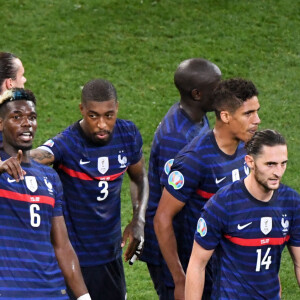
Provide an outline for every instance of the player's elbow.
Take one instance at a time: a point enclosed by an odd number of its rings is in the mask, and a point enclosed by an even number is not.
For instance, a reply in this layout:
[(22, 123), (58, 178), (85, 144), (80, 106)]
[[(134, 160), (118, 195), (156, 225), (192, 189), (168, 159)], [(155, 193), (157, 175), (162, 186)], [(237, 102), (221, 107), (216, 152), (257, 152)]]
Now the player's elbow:
[(154, 217), (154, 229), (157, 236), (159, 236), (159, 234), (167, 229), (171, 223), (168, 216), (163, 212), (158, 210)]

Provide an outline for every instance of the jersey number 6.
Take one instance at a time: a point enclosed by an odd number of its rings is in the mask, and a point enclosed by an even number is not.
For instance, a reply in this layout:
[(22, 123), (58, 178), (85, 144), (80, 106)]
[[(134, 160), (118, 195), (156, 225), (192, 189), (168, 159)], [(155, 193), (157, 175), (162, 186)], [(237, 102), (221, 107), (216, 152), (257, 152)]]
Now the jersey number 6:
[(36, 211), (40, 211), (40, 208), (38, 204), (31, 204), (30, 207), (30, 223), (32, 227), (39, 227), (41, 222), (41, 218), (39, 214), (37, 213), (36, 212)]

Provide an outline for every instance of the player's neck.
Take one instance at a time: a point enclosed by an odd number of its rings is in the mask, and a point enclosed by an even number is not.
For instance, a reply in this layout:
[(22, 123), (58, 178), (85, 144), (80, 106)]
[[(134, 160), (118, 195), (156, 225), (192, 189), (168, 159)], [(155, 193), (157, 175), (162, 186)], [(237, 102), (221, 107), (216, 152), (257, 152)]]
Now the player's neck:
[[(9, 156), (13, 157), (17, 157), (19, 149), (15, 149), (15, 148), (9, 145), (5, 144), (3, 145), (3, 149)], [(29, 163), (30, 161), (29, 150), (22, 150), (22, 160), (21, 162), (25, 163)]]
[(202, 121), (205, 114), (205, 113), (200, 106), (196, 101), (190, 102), (192, 101), (188, 102), (180, 101), (180, 108), (185, 111), (185, 112), (193, 122), (197, 123)]
[(240, 142), (241, 141), (235, 138), (226, 130), (225, 131), (223, 126), (219, 126), (217, 121), (213, 130), (214, 135), (216, 140), (216, 142), (221, 151), (228, 155), (232, 155), (235, 153)]
[(246, 177), (244, 181), (246, 188), (251, 195), (256, 199), (263, 202), (269, 202), (273, 196), (274, 190), (267, 189), (265, 188), (260, 184), (257, 181), (254, 177), (253, 174), (249, 173), (251, 174), (247, 177)]

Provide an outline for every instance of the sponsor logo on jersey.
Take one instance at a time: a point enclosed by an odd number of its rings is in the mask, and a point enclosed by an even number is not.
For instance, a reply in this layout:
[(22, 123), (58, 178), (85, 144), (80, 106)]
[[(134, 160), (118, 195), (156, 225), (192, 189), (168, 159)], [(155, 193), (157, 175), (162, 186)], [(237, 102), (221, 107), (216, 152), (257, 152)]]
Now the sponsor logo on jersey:
[(226, 175), (225, 177), (219, 179), (217, 178), (215, 179), (215, 183), (218, 184), (224, 180), (226, 179)]
[(266, 235), (271, 232), (272, 228), (272, 217), (263, 217), (261, 218), (260, 227), (261, 231)]
[(283, 228), (282, 230), (284, 234), (285, 232), (285, 235), (288, 231), (289, 225), (289, 221), (284, 219), (288, 216), (285, 214), (282, 215), (281, 224)]
[(164, 171), (166, 175), (169, 175), (170, 171), (174, 161), (174, 159), (170, 159), (165, 163), (164, 167)]
[[(120, 164), (120, 168), (126, 168), (127, 158), (128, 157), (124, 156), (122, 158), (121, 154), (119, 154), (118, 157), (118, 161)], [(121, 153), (125, 151), (120, 151), (120, 153)]]
[(168, 180), (169, 185), (170, 185), (176, 190), (181, 189), (184, 184), (184, 177), (182, 173), (178, 171), (174, 171), (169, 175)]
[(108, 157), (99, 157), (98, 160), (98, 170), (101, 174), (105, 174), (108, 171), (109, 167), (109, 161)]
[(53, 187), (51, 182), (47, 180), (49, 179), (46, 177), (44, 177), (44, 181), (48, 189), (49, 193), (53, 193)]
[(17, 180), (13, 179), (7, 178), (8, 183), (12, 183), (16, 181)]
[(54, 141), (50, 139), (50, 140), (47, 141), (43, 144), (46, 146), (52, 147), (54, 145)]
[(81, 159), (80, 160), (79, 164), (82, 165), (88, 164), (91, 162), (89, 161), (85, 161)]
[(38, 187), (36, 179), (34, 176), (25, 176), (25, 182), (27, 187), (31, 192), (35, 192), (36, 191)]
[(242, 225), (238, 224), (237, 228), (238, 230), (242, 230), (248, 226), (252, 224), (252, 222), (249, 222), (249, 223)]
[(197, 225), (197, 232), (199, 233), (201, 237), (204, 237), (207, 233), (207, 225), (204, 219), (203, 218), (199, 218)]

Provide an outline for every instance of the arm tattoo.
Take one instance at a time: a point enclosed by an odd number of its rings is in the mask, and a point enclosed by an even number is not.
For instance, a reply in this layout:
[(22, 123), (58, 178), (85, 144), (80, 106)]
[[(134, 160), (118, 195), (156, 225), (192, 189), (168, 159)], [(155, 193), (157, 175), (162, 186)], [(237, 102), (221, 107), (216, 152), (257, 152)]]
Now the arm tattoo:
[(35, 149), (36, 150), (31, 150), (30, 153), (31, 158), (42, 164), (51, 165), (53, 163), (54, 159), (54, 155), (46, 151)]

